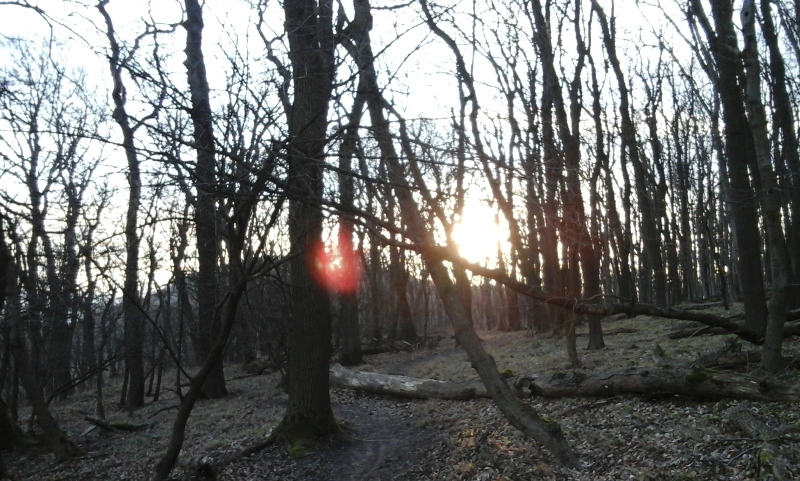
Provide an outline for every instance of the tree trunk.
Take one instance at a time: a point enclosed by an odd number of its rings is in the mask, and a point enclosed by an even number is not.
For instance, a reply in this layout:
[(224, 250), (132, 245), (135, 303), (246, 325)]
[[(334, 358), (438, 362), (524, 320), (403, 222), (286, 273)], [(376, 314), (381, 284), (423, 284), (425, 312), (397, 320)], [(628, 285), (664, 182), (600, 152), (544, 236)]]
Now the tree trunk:
[(474, 397), (475, 389), (460, 384), (429, 379), (420, 379), (404, 376), (349, 370), (335, 363), (330, 370), (330, 379), (331, 385), (342, 388), (346, 388), (374, 394), (388, 395), (405, 398), (420, 399), (467, 400)]
[(289, 124), (288, 160), (289, 164), (289, 203), (288, 226), (292, 252), (296, 255), (291, 261), (291, 295), (292, 309), (289, 339), (288, 405), (278, 431), (294, 448), (302, 449), (317, 438), (339, 430), (332, 412), (329, 391), (328, 365), (331, 355), (331, 314), (328, 294), (312, 271), (315, 253), (322, 249), (321, 241), (323, 217), (320, 204), (323, 194), (323, 180), (324, 152), (327, 141), (328, 107), (330, 101), (334, 74), (333, 53), (332, 0), (294, 0), (284, 2), (285, 26), (288, 38), (294, 88)]
[(391, 282), (394, 298), (394, 317), (392, 333), (390, 336), (392, 342), (399, 340), (411, 343), (417, 339), (416, 330), (413, 322), (408, 295), (408, 287), (410, 275), (407, 269), (405, 258), (405, 253), (393, 247), (394, 253), (396, 257), (390, 266), (391, 274)]
[(184, 442), (186, 426), (196, 401), (201, 397), (208, 378), (214, 370), (214, 366), (219, 363), (235, 322), (237, 307), (246, 287), (241, 264), (231, 268), (231, 281), (219, 336), (195, 377), (191, 379), (191, 385), (178, 407), (178, 412), (174, 422), (169, 444), (167, 449), (155, 467), (151, 481), (162, 481), (167, 480), (176, 463)]
[[(791, 256), (792, 278), (794, 283), (800, 275), (800, 221), (800, 165), (800, 156), (794, 114), (792, 108), (793, 103), (788, 93), (786, 67), (780, 48), (771, 10), (772, 1), (760, 0), (762, 24), (762, 32), (769, 51), (769, 63), (772, 82), (772, 90), (774, 110), (774, 122), (782, 135), (782, 150), (788, 169), (789, 178), (787, 184), (791, 187), (790, 193), (787, 197), (792, 206), (790, 217), (787, 227), (789, 251), (795, 254)], [(778, 142), (777, 134), (773, 142)]]
[[(340, 286), (339, 293), (340, 308), (339, 313), (339, 320), (341, 328), (341, 342), (339, 356), (339, 363), (350, 366), (364, 363), (361, 349), (361, 338), (358, 307), (359, 303), (358, 292), (358, 283), (356, 279), (355, 284)], [(360, 269), (352, 241), (352, 223), (344, 221), (339, 227), (339, 248), (342, 256), (343, 270), (345, 276), (359, 276)]]
[(369, 345), (374, 346), (380, 345), (383, 341), (383, 332), (381, 326), (382, 321), (381, 282), (381, 275), (380, 248), (378, 236), (370, 234), (369, 261), (370, 314), (370, 318), (368, 322), (368, 337)]
[[(338, 246), (342, 267), (344, 285), (339, 286), (340, 304), (339, 321), (341, 328), (341, 342), (339, 356), (339, 361), (342, 365), (349, 366), (363, 363), (361, 348), (361, 330), (359, 324), (359, 291), (361, 271), (360, 256), (353, 248), (353, 220), (346, 214), (341, 217), (339, 228), (339, 241)], [(338, 176), (340, 195), (340, 202), (345, 210), (353, 208), (355, 195), (352, 159), (355, 152), (358, 139), (358, 127), (361, 122), (364, 106), (363, 96), (357, 96), (348, 119), (348, 124), (339, 153), (339, 171)]]
[[(619, 296), (633, 303), (637, 298), (629, 264), (630, 242), (630, 236), (623, 232), (623, 227), (618, 212), (609, 157), (605, 145), (605, 138), (603, 126), (603, 112), (600, 100), (600, 93), (595, 66), (591, 56), (589, 56), (592, 81), (592, 114), (595, 130), (595, 145), (597, 160), (604, 173), (604, 185), (606, 192), (606, 211), (608, 215), (608, 229), (613, 237), (611, 244), (611, 249), (614, 255), (615, 271)], [(626, 190), (629, 189), (629, 184), (625, 175)], [(623, 161), (623, 173), (626, 171)], [(626, 213), (630, 208), (626, 206)]]
[(766, 232), (768, 250), (772, 275), (772, 292), (768, 307), (768, 316), (765, 336), (763, 366), (768, 371), (777, 372), (783, 367), (781, 361), (784, 325), (786, 318), (786, 309), (791, 267), (783, 232), (781, 211), (782, 195), (773, 169), (765, 108), (762, 102), (761, 87), (761, 72), (755, 27), (756, 19), (755, 0), (745, 0), (741, 12), (742, 27), (745, 38), (743, 57), (746, 73), (746, 103), (751, 131), (753, 135), (758, 167), (760, 173), (764, 228)]
[[(388, 105), (382, 97), (377, 81), (369, 35), (372, 22), (368, 0), (355, 0), (356, 10), (361, 17), (362, 29), (353, 36), (360, 39), (362, 55), (356, 60), (370, 96), (368, 103), (372, 125), (382, 156), (387, 163), (389, 178), (394, 185), (394, 192), (398, 199), (403, 220), (417, 246), (446, 309), (458, 341), (467, 353), (488, 391), (508, 421), (527, 435), (544, 444), (553, 454), (558, 462), (573, 467), (577, 466), (577, 458), (566, 441), (557, 423), (542, 419), (530, 406), (519, 401), (500, 377), (493, 359), (484, 350), (471, 322), (470, 306), (464, 304), (463, 299), (441, 260), (430, 248), (436, 246), (432, 234), (427, 228), (417, 205), (411, 193), (405, 173), (398, 159), (384, 110)], [(458, 58), (459, 69), (462, 76), (466, 69), (453, 41), (436, 26), (423, 0), (422, 6), (429, 26), (438, 36), (446, 41)], [(410, 162), (416, 161), (411, 150), (403, 120), (400, 121), (401, 139)], [(423, 189), (424, 183), (416, 186)]]
[(8, 315), (11, 321), (11, 330), (12, 346), (15, 363), (19, 367), (20, 380), (27, 394), (33, 413), (44, 433), (45, 444), (55, 454), (56, 458), (63, 461), (76, 454), (75, 446), (70, 442), (50, 412), (35, 376), (29, 357), (22, 331), (22, 317), (16, 294), (9, 299)]
[[(195, 223), (198, 258), (198, 321), (199, 325), (198, 352), (200, 359), (206, 359), (220, 334), (221, 326), (219, 307), (218, 254), (217, 250), (218, 242), (217, 224), (215, 139), (213, 133), (213, 123), (206, 70), (202, 48), (203, 18), (202, 7), (198, 0), (185, 0), (186, 20), (183, 25), (187, 32), (185, 65), (191, 97), (191, 116), (194, 128), (193, 137), (197, 158), (195, 177), (197, 191), (195, 209)], [(203, 388), (203, 395), (212, 399), (227, 396), (222, 357), (212, 368)]]
[(639, 148), (636, 138), (635, 126), (632, 120), (628, 89), (616, 51), (614, 34), (610, 29), (605, 12), (596, 0), (592, 0), (592, 7), (598, 15), (598, 19), (603, 33), (603, 41), (617, 81), (620, 99), (621, 131), (622, 141), (628, 153), (633, 169), (641, 220), (641, 235), (643, 242), (644, 258), (643, 269), (646, 283), (653, 282), (654, 304), (661, 306), (667, 305), (666, 284), (666, 279), (663, 262), (661, 255), (661, 245), (660, 238), (652, 210), (651, 200), (647, 186), (645, 169), (639, 154)]
[(126, 370), (130, 376), (125, 395), (127, 409), (132, 409), (144, 405), (144, 364), (143, 355), (144, 333), (144, 320), (139, 310), (138, 285), (139, 256), (138, 213), (141, 201), (141, 184), (139, 160), (134, 143), (134, 130), (130, 123), (130, 118), (126, 109), (125, 87), (123, 83), (120, 47), (117, 41), (113, 23), (105, 8), (110, 0), (102, 0), (97, 7), (104, 18), (106, 26), (106, 34), (110, 46), (109, 65), (113, 83), (112, 98), (115, 107), (112, 116), (119, 127), (123, 137), (123, 145), (128, 165), (128, 177), (129, 194), (125, 228), (126, 250), (126, 258), (122, 300), (124, 329), (125, 359)]
[(749, 126), (742, 97), (743, 86), (739, 83), (741, 68), (736, 29), (732, 21), (733, 9), (732, 0), (713, 0), (711, 4), (716, 33), (711, 31), (699, 0), (692, 0), (691, 8), (695, 16), (705, 19), (704, 28), (719, 75), (716, 80), (723, 113), (725, 145), (725, 155), (720, 158), (725, 160), (730, 185), (728, 202), (730, 206), (733, 228), (738, 254), (737, 264), (744, 302), (747, 328), (756, 334), (764, 336), (768, 318), (761, 257), (761, 237), (759, 233), (756, 200), (748, 171), (749, 154), (748, 137), (752, 140), (752, 133)]
[(522, 377), (512, 381), (517, 389), (532, 396), (541, 396), (550, 398), (573, 397), (606, 397), (629, 394), (660, 396), (678, 395), (709, 400), (734, 399), (744, 399), (765, 402), (796, 402), (800, 396), (797, 386), (775, 382), (767, 379), (729, 373), (717, 373), (710, 370), (674, 367), (669, 369), (651, 370), (628, 370), (588, 375), (581, 372), (557, 373), (546, 378)]
[[(27, 440), (22, 430), (15, 422), (15, 417), (4, 400), (0, 396), (0, 450), (4, 450), (23, 447)], [(12, 276), (12, 268), (13, 258), (6, 243), (3, 219), (0, 218), (0, 312), (5, 305), (8, 283), (17, 281)], [(10, 347), (10, 339), (6, 338), (12, 331), (4, 326), (3, 331), (4, 345)], [(9, 476), (0, 456), (0, 480)], [(4, 369), (10, 361), (6, 356), (11, 354), (10, 348), (5, 354), (3, 361)], [(6, 372), (0, 372), (3, 377), (0, 381), (0, 395), (2, 392)]]

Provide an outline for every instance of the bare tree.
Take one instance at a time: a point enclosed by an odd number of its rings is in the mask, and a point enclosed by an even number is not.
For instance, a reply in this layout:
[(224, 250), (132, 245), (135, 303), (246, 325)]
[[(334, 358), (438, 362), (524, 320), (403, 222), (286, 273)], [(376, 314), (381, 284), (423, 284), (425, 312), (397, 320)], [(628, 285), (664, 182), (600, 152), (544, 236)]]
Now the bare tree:
[(144, 124), (132, 118), (127, 111), (127, 94), (123, 77), (125, 70), (131, 61), (135, 48), (125, 56), (119, 43), (112, 20), (106, 8), (110, 0), (100, 0), (97, 7), (105, 22), (105, 33), (109, 43), (110, 52), (108, 59), (113, 86), (111, 98), (114, 106), (112, 117), (117, 124), (122, 134), (122, 145), (127, 160), (128, 172), (127, 178), (129, 189), (125, 228), (125, 238), (126, 252), (122, 302), (125, 328), (125, 368), (128, 376), (127, 391), (123, 393), (125, 404), (129, 410), (144, 405), (144, 390), (145, 378), (143, 352), (144, 348), (144, 319), (142, 315), (139, 297), (139, 244), (138, 219), (141, 202), (141, 192), (142, 186), (139, 155), (135, 143), (135, 133)]
[[(781, 184), (791, 193), (786, 196), (785, 206), (790, 204), (795, 207), (790, 209), (786, 231), (788, 236), (787, 242), (791, 252), (800, 252), (800, 210), (800, 176), (800, 152), (795, 121), (796, 117), (792, 109), (792, 101), (789, 94), (786, 64), (780, 46), (772, 13), (772, 2), (760, 0), (761, 31), (769, 53), (769, 65), (773, 102), (775, 128), (780, 135), (779, 155), (775, 157), (776, 173), (784, 172), (787, 179)], [(800, 255), (795, 255), (790, 258), (792, 270), (792, 281), (796, 282), (800, 273)], [(778, 145), (777, 135), (774, 141)]]
[(743, 60), (746, 72), (745, 85), (745, 97), (749, 123), (753, 136), (755, 153), (760, 177), (764, 228), (766, 232), (772, 279), (772, 291), (768, 309), (768, 316), (765, 334), (763, 365), (768, 371), (777, 372), (782, 368), (783, 329), (786, 318), (786, 309), (791, 268), (782, 225), (781, 205), (783, 201), (773, 167), (768, 130), (766, 110), (762, 101), (761, 83), (762, 79), (756, 33), (756, 8), (754, 0), (745, 0), (741, 12), (742, 29), (744, 34)]
[(620, 100), (619, 107), (622, 124), (621, 129), (621, 139), (626, 149), (633, 168), (639, 208), (641, 212), (641, 225), (644, 254), (643, 270), (648, 278), (652, 276), (653, 282), (654, 304), (662, 306), (667, 305), (666, 279), (663, 260), (661, 256), (661, 244), (652, 209), (652, 202), (647, 185), (645, 172), (636, 138), (636, 130), (633, 122), (629, 94), (630, 85), (626, 82), (616, 50), (615, 35), (603, 9), (596, 0), (592, 0), (592, 8), (597, 14), (603, 35), (603, 40), (610, 63), (616, 76)]
[(713, 57), (716, 75), (710, 79), (715, 82), (722, 107), (724, 126), (725, 154), (719, 158), (724, 161), (730, 184), (728, 199), (733, 220), (733, 232), (738, 252), (737, 264), (745, 307), (745, 313), (748, 329), (760, 335), (765, 334), (767, 314), (758, 220), (756, 200), (753, 195), (754, 190), (748, 173), (750, 158), (754, 158), (753, 136), (747, 118), (742, 93), (744, 87), (741, 83), (743, 68), (738, 52), (737, 36), (732, 18), (733, 12), (732, 2), (728, 0), (715, 0), (711, 2), (712, 14), (716, 28), (712, 27), (699, 0), (692, 0), (689, 20), (700, 25), (705, 35)]
[[(191, 96), (190, 114), (192, 119), (194, 146), (197, 157), (194, 179), (196, 190), (195, 223), (198, 257), (198, 316), (199, 330), (197, 351), (201, 358), (207, 358), (221, 331), (219, 305), (218, 254), (217, 209), (215, 193), (217, 186), (214, 131), (207, 76), (202, 46), (203, 20), (202, 7), (198, 0), (185, 0), (186, 19), (183, 25), (187, 32), (185, 64)], [(204, 395), (213, 398), (227, 396), (222, 359), (213, 368), (204, 388)]]
[(73, 342), (83, 300), (77, 283), (80, 269), (79, 246), (84, 227), (79, 222), (84, 214), (87, 193), (94, 188), (91, 181), (100, 158), (88, 152), (89, 139), (98, 131), (99, 117), (92, 107), (82, 71), (67, 69), (60, 60), (55, 45), (40, 47), (18, 39), (13, 46), (12, 61), (0, 74), (0, 119), (6, 133), (1, 141), (3, 178), (6, 182), (0, 190), (4, 218), (13, 225), (9, 232), (14, 253), (9, 276), (6, 316), (8, 320), (7, 343), (14, 357), (14, 365), (50, 448), (61, 458), (72, 456), (74, 449), (47, 408), (47, 403), (56, 396), (64, 397), (83, 377), (73, 377)]
[[(363, 363), (358, 309), (359, 305), (358, 293), (359, 269), (358, 265), (359, 259), (353, 247), (353, 220), (350, 214), (345, 213), (340, 218), (338, 241), (339, 260), (342, 264), (340, 270), (343, 274), (343, 282), (339, 287), (339, 319), (341, 344), (339, 355), (339, 362), (346, 367)], [(358, 132), (364, 107), (364, 95), (357, 95), (349, 116), (342, 143), (339, 149), (339, 165), (338, 178), (340, 202), (343, 210), (353, 209), (355, 198), (353, 159), (358, 141)]]
[(328, 365), (331, 354), (331, 309), (328, 294), (312, 271), (314, 255), (321, 247), (323, 178), (324, 156), (327, 139), (328, 111), (333, 86), (334, 70), (333, 6), (331, 0), (292, 0), (284, 3), (285, 25), (292, 68), (293, 94), (288, 119), (288, 177), (289, 199), (288, 230), (294, 257), (290, 262), (291, 301), (291, 323), (289, 333), (289, 369), (287, 387), (289, 397), (286, 412), (278, 430), (292, 445), (301, 448), (314, 438), (339, 430), (330, 405)]
[[(356, 14), (349, 37), (357, 42), (359, 55), (355, 59), (360, 68), (360, 75), (370, 96), (367, 103), (375, 136), (387, 165), (390, 180), (394, 185), (394, 193), (398, 200), (403, 220), (435, 284), (449, 316), (459, 342), (467, 353), (488, 391), (510, 423), (546, 446), (562, 464), (576, 465), (576, 458), (556, 423), (544, 422), (530, 406), (519, 401), (500, 377), (493, 359), (482, 348), (471, 321), (470, 306), (464, 303), (464, 299), (453, 282), (440, 256), (436, 254), (436, 243), (411, 193), (405, 170), (399, 161), (384, 110), (391, 108), (383, 97), (378, 86), (369, 34), (372, 24), (369, 0), (356, 0), (355, 5)], [(420, 190), (429, 206), (431, 197), (421, 178), (405, 125), (405, 121), (400, 118), (400, 132), (404, 154), (409, 160), (409, 165), (415, 187)], [(464, 68), (464, 62), (457, 47), (450, 37), (437, 27), (428, 9), (427, 3), (421, 2), (429, 27), (448, 44), (456, 57), (460, 75), (465, 78), (469, 75)], [(477, 102), (473, 92), (473, 102)]]

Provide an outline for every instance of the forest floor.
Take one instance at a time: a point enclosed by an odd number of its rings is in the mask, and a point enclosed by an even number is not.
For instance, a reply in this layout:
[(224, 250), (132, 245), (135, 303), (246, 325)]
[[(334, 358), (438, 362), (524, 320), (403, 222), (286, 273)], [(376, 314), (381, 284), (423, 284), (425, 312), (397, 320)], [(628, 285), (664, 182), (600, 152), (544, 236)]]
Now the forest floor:
[[(527, 399), (543, 416), (558, 421), (580, 458), (581, 467), (572, 471), (556, 465), (547, 451), (508, 425), (488, 398), (466, 401), (406, 400), (335, 389), (331, 391), (335, 414), (345, 427), (345, 436), (322, 442), (301, 459), (291, 459), (284, 443), (275, 443), (245, 458), (235, 454), (264, 440), (281, 419), (287, 396), (277, 387), (277, 375), (244, 376), (241, 370), (229, 368), (229, 398), (201, 401), (192, 413), (176, 479), (188, 479), (200, 457), (227, 461), (215, 476), (217, 480), (391, 481), (454, 480), (483, 481), (536, 480), (760, 480), (768, 464), (778, 462), (787, 479), (800, 479), (800, 405), (727, 400), (714, 402), (675, 397), (648, 400), (633, 395), (608, 398)], [(93, 394), (89, 391), (53, 405), (53, 411), (83, 455), (59, 465), (51, 456), (33, 451), (4, 453), (10, 471), (19, 480), (145, 480), (168, 442), (175, 413), (176, 397), (169, 394), (130, 415), (117, 407), (112, 399), (119, 394), (108, 388), (107, 419), (149, 426), (141, 432), (86, 431), (90, 425), (82, 418), (94, 412)], [(701, 355), (721, 349), (732, 336), (705, 336), (672, 341), (667, 336), (685, 323), (641, 316), (631, 319), (617, 317), (604, 320), (606, 349), (594, 352), (580, 351), (583, 373), (590, 374), (626, 368), (655, 366), (653, 351), (658, 343), (671, 364), (690, 363)], [(481, 337), (501, 370), (510, 369), (516, 374), (542, 376), (571, 370), (566, 361), (565, 340), (522, 333), (480, 332)], [(480, 386), (465, 354), (447, 337), (435, 348), (368, 356), (368, 363), (356, 369), (453, 381)], [(764, 440), (747, 437), (732, 426), (725, 414), (733, 406), (740, 406), (783, 434), (779, 439)], [(786, 341), (786, 356), (800, 356), (800, 340)], [(780, 378), (797, 383), (798, 371), (788, 369)], [(580, 326), (578, 343), (586, 345), (586, 326)], [(773, 452), (760, 450), (767, 441), (774, 446)]]

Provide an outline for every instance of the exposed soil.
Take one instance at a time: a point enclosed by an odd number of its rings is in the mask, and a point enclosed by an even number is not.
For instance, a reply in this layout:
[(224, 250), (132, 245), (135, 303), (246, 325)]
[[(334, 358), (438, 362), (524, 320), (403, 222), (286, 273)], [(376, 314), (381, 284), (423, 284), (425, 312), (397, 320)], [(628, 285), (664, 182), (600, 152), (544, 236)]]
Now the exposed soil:
[[(759, 480), (773, 461), (781, 462), (788, 479), (800, 479), (800, 411), (798, 404), (775, 404), (735, 401), (703, 402), (679, 397), (648, 401), (633, 397), (602, 399), (532, 399), (528, 400), (541, 414), (558, 421), (581, 459), (582, 469), (571, 471), (555, 465), (550, 455), (506, 423), (490, 400), (452, 401), (417, 401), (332, 390), (335, 413), (346, 429), (343, 436), (322, 442), (302, 459), (290, 459), (286, 446), (278, 442), (252, 455), (229, 462), (215, 475), (218, 480), (396, 481), (439, 480), (501, 481), (508, 480)], [(54, 405), (54, 413), (84, 454), (66, 463), (56, 464), (52, 456), (34, 451), (4, 453), (10, 471), (20, 480), (145, 480), (167, 443), (175, 410), (164, 410), (177, 402), (173, 394), (130, 415), (114, 408), (115, 389), (107, 388), (108, 420), (149, 424), (148, 430), (134, 433), (96, 430), (86, 433), (85, 415), (93, 413), (93, 393), (76, 394), (70, 401)], [(241, 377), (237, 369), (229, 369), (231, 397), (200, 402), (191, 418), (176, 479), (186, 479), (195, 472), (198, 463), (228, 459), (265, 439), (284, 414), (285, 396), (276, 386), (276, 375)], [(720, 349), (731, 336), (715, 336), (672, 341), (666, 336), (683, 323), (641, 317), (633, 319), (611, 318), (604, 323), (607, 349), (597, 352), (581, 352), (584, 373), (654, 365), (653, 349), (660, 344), (671, 364), (688, 363), (703, 354)], [(526, 333), (486, 333), (480, 334), (499, 367), (520, 374), (545, 376), (568, 370), (563, 340), (531, 336)], [(372, 356), (359, 369), (460, 382), (480, 386), (466, 356), (447, 338), (437, 348)], [(724, 415), (730, 407), (741, 405), (782, 434), (768, 441), (778, 449), (771, 458), (759, 454), (764, 440), (750, 439), (737, 430)], [(786, 343), (786, 355), (799, 355), (800, 342), (793, 340)], [(797, 371), (786, 371), (782, 380), (797, 380)]]
[(443, 444), (445, 439), (441, 432), (417, 421), (412, 402), (405, 402), (385, 397), (362, 395), (354, 392), (336, 391), (334, 408), (340, 420), (345, 424), (346, 434), (342, 437), (328, 440), (320, 444), (308, 455), (298, 461), (290, 458), (284, 445), (273, 445), (255, 455), (229, 465), (220, 473), (219, 480), (259, 479), (282, 480), (327, 481), (398, 480), (425, 479), (425, 464), (416, 462), (427, 457), (436, 443)]

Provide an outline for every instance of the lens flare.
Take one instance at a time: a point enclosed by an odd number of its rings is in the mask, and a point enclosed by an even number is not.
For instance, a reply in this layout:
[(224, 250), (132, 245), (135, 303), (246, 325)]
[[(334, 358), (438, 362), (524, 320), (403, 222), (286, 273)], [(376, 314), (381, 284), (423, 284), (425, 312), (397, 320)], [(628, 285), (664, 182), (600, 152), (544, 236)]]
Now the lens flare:
[(327, 248), (320, 242), (312, 257), (312, 271), (317, 281), (329, 291), (339, 293), (352, 293), (358, 289), (361, 273), (361, 264), (357, 253), (352, 250), (341, 251), (339, 244)]

